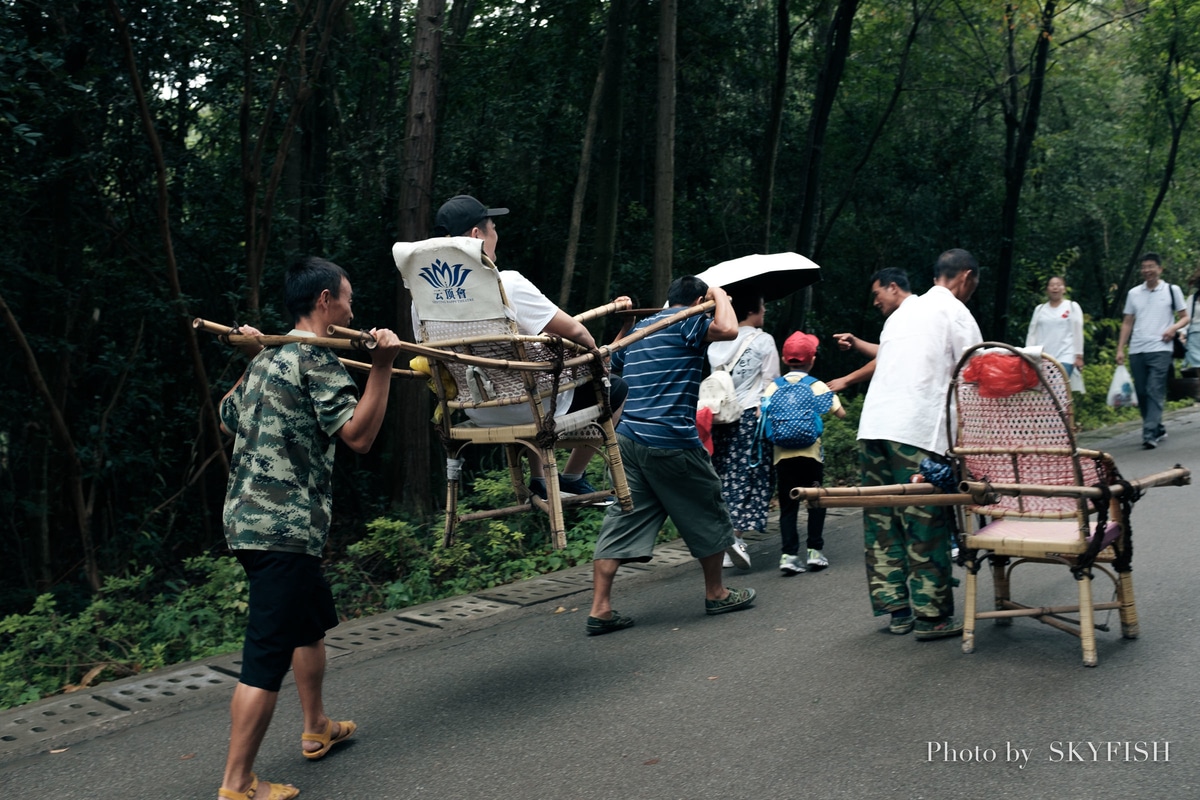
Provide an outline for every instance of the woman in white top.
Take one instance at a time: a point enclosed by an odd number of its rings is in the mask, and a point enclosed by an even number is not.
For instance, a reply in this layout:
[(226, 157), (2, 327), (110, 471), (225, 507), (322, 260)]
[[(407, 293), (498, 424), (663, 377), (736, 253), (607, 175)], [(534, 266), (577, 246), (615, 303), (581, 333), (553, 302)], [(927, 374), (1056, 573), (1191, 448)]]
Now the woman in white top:
[[(780, 376), (779, 356), (773, 337), (761, 330), (765, 311), (762, 296), (732, 296), (731, 300), (739, 322), (738, 336), (735, 340), (714, 342), (709, 346), (708, 357), (711, 368), (728, 370), (743, 411), (739, 422), (713, 426), (713, 465), (722, 480), (722, 491), (735, 531), (740, 566), (748, 566), (749, 560), (742, 533), (752, 531), (764, 532), (773, 488), (771, 459), (756, 457), (756, 436), (759, 408), (764, 389)], [(733, 566), (735, 562), (727, 558), (726, 566)]]
[(1084, 392), (1082, 375), (1084, 343), (1083, 332), (1083, 313), (1078, 303), (1065, 299), (1066, 284), (1061, 276), (1053, 276), (1048, 280), (1046, 288), (1048, 301), (1037, 306), (1033, 311), (1026, 338), (1026, 346), (1042, 346), (1043, 352), (1056, 358), (1064, 367), (1071, 379), (1072, 389), (1079, 392)]
[(1195, 314), (1197, 295), (1200, 291), (1200, 270), (1196, 270), (1187, 281), (1193, 292), (1186, 298), (1184, 306), (1191, 315), (1191, 320), (1185, 334), (1186, 342), (1185, 367), (1200, 367), (1200, 321)]

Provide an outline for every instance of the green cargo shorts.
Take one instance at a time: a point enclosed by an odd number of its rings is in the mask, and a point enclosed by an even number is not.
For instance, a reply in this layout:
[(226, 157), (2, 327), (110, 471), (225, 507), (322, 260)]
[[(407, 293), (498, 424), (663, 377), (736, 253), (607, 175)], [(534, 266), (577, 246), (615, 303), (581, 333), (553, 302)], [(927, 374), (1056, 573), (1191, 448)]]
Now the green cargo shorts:
[(703, 558), (723, 551), (734, 543), (733, 526), (722, 495), (720, 480), (704, 448), (686, 449), (652, 448), (619, 434), (618, 439), (634, 510), (624, 512), (618, 503), (607, 510), (596, 545), (595, 558), (645, 562), (652, 558), (654, 543), (663, 524), (668, 517), (672, 520), (692, 555), (697, 558)]

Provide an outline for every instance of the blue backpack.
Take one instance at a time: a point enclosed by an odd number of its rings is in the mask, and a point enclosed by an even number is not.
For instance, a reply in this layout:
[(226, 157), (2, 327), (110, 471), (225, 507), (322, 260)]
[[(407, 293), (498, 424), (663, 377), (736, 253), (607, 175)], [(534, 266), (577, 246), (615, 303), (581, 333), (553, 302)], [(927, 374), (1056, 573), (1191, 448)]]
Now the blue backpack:
[(816, 397), (811, 388), (817, 381), (811, 376), (806, 376), (794, 383), (781, 376), (774, 380), (776, 391), (763, 399), (760, 408), (759, 426), (762, 438), (771, 443), (789, 449), (806, 448), (816, 443), (823, 433), (822, 414), (828, 413), (832, 408), (834, 395), (831, 391)]

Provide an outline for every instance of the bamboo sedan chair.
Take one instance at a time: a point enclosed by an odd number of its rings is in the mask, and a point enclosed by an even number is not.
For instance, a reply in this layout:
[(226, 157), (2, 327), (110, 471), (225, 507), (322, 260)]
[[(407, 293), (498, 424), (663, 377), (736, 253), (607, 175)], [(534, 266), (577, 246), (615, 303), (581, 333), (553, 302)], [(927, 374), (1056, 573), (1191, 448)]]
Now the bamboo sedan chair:
[[(1180, 466), (1133, 481), (1124, 481), (1108, 453), (1078, 448), (1074, 436), (1070, 388), (1064, 369), (1050, 356), (1031, 357), (1004, 343), (984, 343), (969, 349), (957, 363), (947, 397), (954, 489), (945, 492), (930, 482), (882, 486), (793, 489), (793, 497), (821, 507), (955, 506), (961, 532), (959, 563), (966, 567), (963, 652), (974, 652), (977, 621), (986, 618), (1005, 626), (1017, 617), (1030, 617), (1080, 638), (1085, 666), (1096, 666), (1095, 611), (1118, 610), (1124, 637), (1137, 638), (1138, 624), (1132, 581), (1132, 533), (1129, 520), (1133, 503), (1150, 487), (1190, 483), (1190, 472)], [(1012, 599), (1012, 571), (1024, 564), (1049, 564), (1076, 581), (1077, 603), (1061, 606), (1035, 606)], [(1023, 375), (1023, 390), (997, 392), (981, 361), (972, 368), (973, 360), (986, 356), (1005, 358), (1006, 364), (991, 364), (1000, 375)], [(978, 610), (978, 573), (986, 563), (992, 566), (994, 609)], [(1095, 603), (1091, 581), (1096, 570), (1109, 577), (1114, 584), (1116, 601)]]
[[(959, 361), (947, 398), (953, 446), (949, 450), (961, 486), (974, 500), (960, 508), (962, 562), (966, 570), (963, 652), (973, 653), (978, 620), (990, 619), (1007, 626), (1017, 617), (1030, 617), (1080, 638), (1084, 666), (1097, 665), (1096, 611), (1117, 609), (1123, 637), (1133, 639), (1139, 635), (1133, 583), (1130, 511), (1140, 491), (1122, 478), (1110, 454), (1079, 448), (1075, 440), (1069, 379), (1058, 361), (1043, 353), (1038, 360), (1006, 344), (985, 343), (969, 349)], [(1036, 606), (1012, 598), (1012, 578), (1015, 568), (1029, 564), (1051, 564), (1076, 581), (1077, 602), (1062, 606)], [(978, 572), (990, 564), (994, 595), (994, 609), (978, 609)], [(1098, 571), (1113, 582), (1115, 600), (1095, 602), (1092, 579)], [(1008, 394), (1014, 382), (1027, 388)], [(997, 392), (997, 380), (1011, 385)]]
[[(447, 454), (447, 492), (444, 537), (449, 545), (459, 522), (471, 519), (502, 517), (536, 508), (548, 514), (553, 546), (562, 549), (566, 544), (563, 508), (588, 504), (613, 494), (624, 509), (633, 508), (609, 409), (607, 377), (598, 351), (590, 352), (560, 337), (519, 335), (496, 267), (482, 251), (482, 241), (465, 237), (446, 237), (411, 243), (395, 243), (393, 257), (413, 300), (417, 344), (405, 348), (427, 358), (433, 385), (439, 409), (433, 421)], [(458, 512), (463, 460), (460, 455), (468, 445), (485, 443), (504, 445), (517, 504), (463, 515)], [(613, 490), (563, 498), (559, 485), (555, 449), (580, 446), (594, 448), (605, 458)], [(525, 452), (541, 457), (548, 491), (544, 501), (525, 486), (521, 457)], [(521, 405), (529, 422), (518, 424), (481, 424), (464, 417), (468, 411), (484, 413)], [(595, 394), (595, 404), (563, 415), (561, 392), (569, 389)], [(583, 321), (617, 309), (611, 305), (577, 316)]]

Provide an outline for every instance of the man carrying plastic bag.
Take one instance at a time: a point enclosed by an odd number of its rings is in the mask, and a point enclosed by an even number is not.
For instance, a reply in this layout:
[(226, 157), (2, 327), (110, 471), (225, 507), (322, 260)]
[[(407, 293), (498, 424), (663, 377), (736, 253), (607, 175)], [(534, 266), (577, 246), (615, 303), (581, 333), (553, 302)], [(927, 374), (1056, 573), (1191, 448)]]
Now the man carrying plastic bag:
[(1122, 364), (1116, 366), (1108, 391), (1106, 401), (1108, 406), (1116, 408), (1127, 407), (1137, 407), (1138, 403), (1136, 394), (1134, 390), (1130, 373), (1127, 367)]

